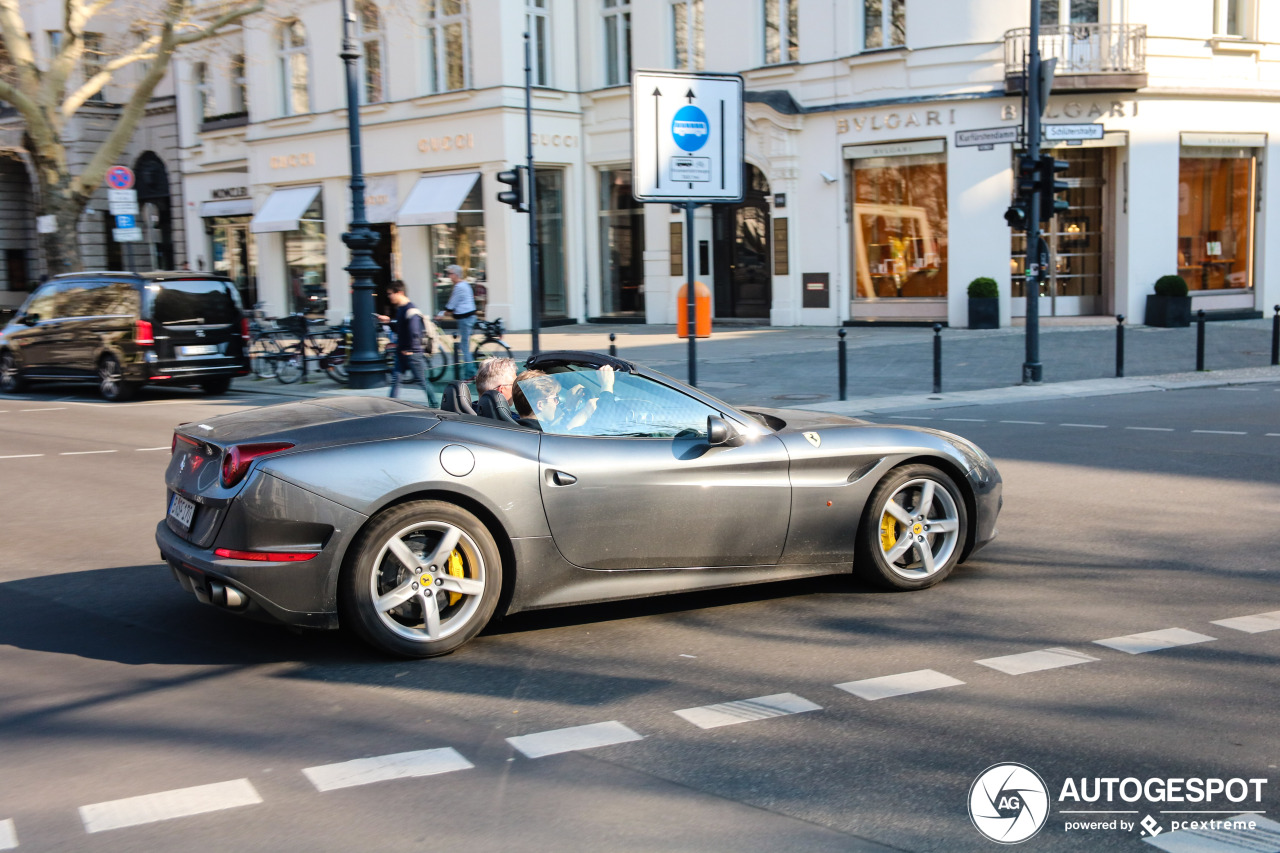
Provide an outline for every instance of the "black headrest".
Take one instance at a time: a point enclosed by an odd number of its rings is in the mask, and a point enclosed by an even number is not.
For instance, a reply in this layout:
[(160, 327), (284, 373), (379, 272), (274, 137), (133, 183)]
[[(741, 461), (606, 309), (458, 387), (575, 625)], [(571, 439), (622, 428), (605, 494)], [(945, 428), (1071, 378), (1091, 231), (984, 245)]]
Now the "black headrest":
[(477, 413), (481, 416), (513, 424), (519, 423), (514, 416), (506, 399), (498, 389), (492, 389), (483, 393), (477, 402)]
[(440, 407), (442, 410), (461, 414), (476, 415), (477, 413), (472, 404), (471, 395), (468, 383), (464, 380), (455, 380), (447, 385), (443, 393)]

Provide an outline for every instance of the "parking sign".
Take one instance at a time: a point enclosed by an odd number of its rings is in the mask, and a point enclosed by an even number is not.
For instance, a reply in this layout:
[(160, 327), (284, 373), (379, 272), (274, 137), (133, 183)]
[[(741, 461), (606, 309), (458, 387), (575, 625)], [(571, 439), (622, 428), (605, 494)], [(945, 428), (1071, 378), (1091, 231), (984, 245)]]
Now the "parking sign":
[(640, 201), (679, 202), (741, 201), (743, 194), (743, 135), (742, 78), (737, 75), (658, 71), (635, 71), (632, 76), (632, 152), (633, 196)]

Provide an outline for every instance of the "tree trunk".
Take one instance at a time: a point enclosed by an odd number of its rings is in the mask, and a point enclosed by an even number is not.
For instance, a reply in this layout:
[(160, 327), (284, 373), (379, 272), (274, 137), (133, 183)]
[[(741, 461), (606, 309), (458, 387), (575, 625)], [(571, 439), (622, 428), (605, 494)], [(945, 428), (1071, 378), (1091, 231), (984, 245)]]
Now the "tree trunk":
[(71, 189), (73, 180), (65, 164), (65, 148), (59, 144), (52, 157), (37, 151), (32, 151), (39, 193), (35, 206), (38, 216), (53, 215), (56, 219), (56, 231), (39, 235), (39, 244), (48, 274), (52, 275), (83, 270), (79, 232), (79, 223), (89, 199), (77, 196)]

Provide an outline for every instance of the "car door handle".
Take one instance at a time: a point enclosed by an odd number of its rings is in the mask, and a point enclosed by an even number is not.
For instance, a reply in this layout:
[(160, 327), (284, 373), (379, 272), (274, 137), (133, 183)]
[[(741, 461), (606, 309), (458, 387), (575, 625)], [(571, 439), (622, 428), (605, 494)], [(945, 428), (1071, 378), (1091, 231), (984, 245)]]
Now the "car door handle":
[(551, 472), (551, 479), (554, 485), (561, 486), (568, 486), (577, 483), (577, 478), (563, 471), (555, 470)]

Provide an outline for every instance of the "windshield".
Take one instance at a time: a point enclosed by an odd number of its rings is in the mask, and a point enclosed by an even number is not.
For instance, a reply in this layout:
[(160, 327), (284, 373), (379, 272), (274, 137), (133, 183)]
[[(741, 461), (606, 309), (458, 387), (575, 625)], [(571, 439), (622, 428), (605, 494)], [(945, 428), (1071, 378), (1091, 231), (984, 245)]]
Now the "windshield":
[(240, 317), (240, 305), (239, 296), (234, 286), (230, 282), (202, 279), (168, 281), (148, 286), (153, 295), (152, 312), (152, 322), (170, 326), (189, 325), (225, 325), (237, 322)]

